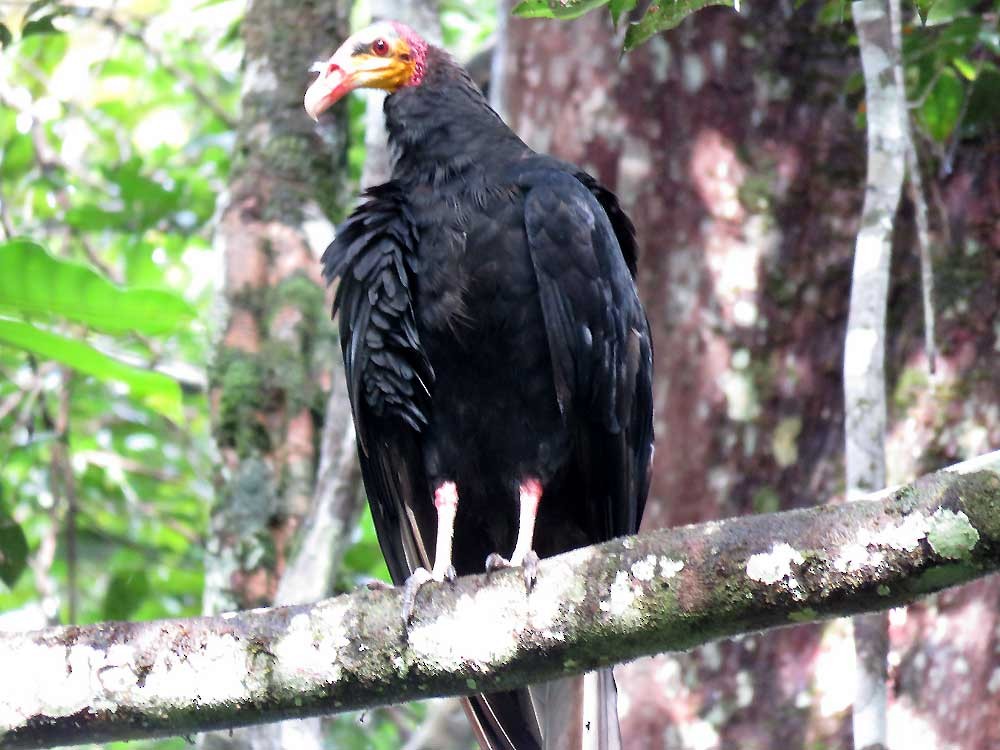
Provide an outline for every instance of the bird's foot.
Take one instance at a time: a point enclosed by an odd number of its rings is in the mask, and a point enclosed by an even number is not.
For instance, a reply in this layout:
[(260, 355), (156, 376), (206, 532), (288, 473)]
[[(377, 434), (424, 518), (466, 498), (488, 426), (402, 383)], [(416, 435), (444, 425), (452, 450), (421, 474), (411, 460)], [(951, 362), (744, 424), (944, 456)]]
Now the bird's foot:
[(432, 581), (453, 583), (456, 578), (456, 572), (454, 566), (450, 565), (440, 570), (429, 571), (425, 568), (417, 567), (404, 583), (402, 598), (402, 618), (404, 626), (409, 625), (412, 620), (416, 602), (416, 598), (421, 588), (427, 583)]
[(530, 592), (533, 588), (537, 579), (539, 563), (539, 557), (535, 551), (530, 550), (519, 560), (508, 560), (497, 553), (490, 554), (485, 561), (485, 571), (488, 577), (497, 570), (521, 566), (526, 589)]

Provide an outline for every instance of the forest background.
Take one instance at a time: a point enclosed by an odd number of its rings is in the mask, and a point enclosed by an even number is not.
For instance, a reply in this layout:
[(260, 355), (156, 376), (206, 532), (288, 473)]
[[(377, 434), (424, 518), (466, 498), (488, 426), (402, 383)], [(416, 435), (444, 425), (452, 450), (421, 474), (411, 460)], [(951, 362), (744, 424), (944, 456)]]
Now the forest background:
[[(851, 5), (840, 2), (753, 3), (698, 12), (673, 29), (641, 40), (601, 9), (573, 20), (514, 19), (492, 2), (318, 1), (293, 8), (265, 0), (15, 2), (0, 2), (0, 584), (0, 630), (118, 619), (144, 620), (320, 598), (387, 575), (359, 489), (334, 332), (316, 260), (359, 190), (386, 174), (376, 96), (355, 96), (317, 128), (300, 109), (309, 64), (373, 16), (405, 18), (468, 63), (496, 106), (529, 145), (580, 164), (614, 190), (637, 225), (642, 255), (639, 281), (656, 344), (656, 464), (645, 529), (845, 499), (843, 361), (854, 252), (865, 194), (865, 90)], [(917, 171), (895, 217), (886, 345), (886, 483), (894, 484), (1000, 446), (1000, 89), (998, 3), (943, 0), (902, 5), (902, 64)], [(722, 641), (687, 653), (642, 659), (619, 669), (623, 729), (627, 748), (850, 748), (853, 644), (847, 620)], [(988, 578), (889, 613), (889, 725), (894, 748), (985, 750), (1000, 745), (1000, 582)], [(470, 747), (471, 740), (452, 701), (437, 701), (332, 718), (317, 725), (327, 746), (340, 748)], [(934, 344), (927, 346), (919, 248), (923, 240), (934, 274)], [(186, 739), (131, 742), (130, 747), (182, 748)]]

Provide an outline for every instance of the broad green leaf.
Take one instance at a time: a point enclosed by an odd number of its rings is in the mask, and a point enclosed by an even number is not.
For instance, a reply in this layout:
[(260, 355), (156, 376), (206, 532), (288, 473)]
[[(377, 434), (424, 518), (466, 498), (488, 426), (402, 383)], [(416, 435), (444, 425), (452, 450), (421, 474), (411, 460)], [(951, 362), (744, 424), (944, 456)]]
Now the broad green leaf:
[[(19, 57), (32, 62), (46, 75), (50, 75), (58, 64), (64, 59), (69, 47), (69, 36), (61, 33), (36, 34), (26, 37), (22, 30), (22, 37), (18, 44), (18, 53)], [(34, 85), (41, 86), (40, 82)]]
[(963, 85), (956, 74), (950, 70), (944, 70), (926, 98), (919, 111), (919, 118), (930, 136), (939, 142), (943, 142), (950, 136), (956, 125), (962, 109), (965, 94)]
[(718, 5), (734, 7), (734, 0), (662, 0), (652, 4), (639, 22), (630, 26), (626, 34), (624, 45), (624, 50), (629, 51), (641, 44), (657, 33), (674, 28), (688, 16), (708, 6)]
[(935, 0), (930, 3), (924, 18), (925, 25), (929, 26), (940, 25), (952, 22), (956, 18), (965, 14), (976, 4), (976, 0)]
[(9, 589), (13, 587), (26, 566), (28, 554), (28, 545), (23, 530), (10, 514), (1, 497), (0, 499), (0, 579)]
[(150, 592), (150, 583), (146, 572), (140, 569), (132, 569), (114, 573), (106, 590), (103, 608), (104, 616), (107, 620), (126, 620), (139, 607)]
[(122, 211), (108, 211), (92, 204), (79, 205), (68, 209), (65, 214), (65, 221), (69, 226), (86, 231), (97, 231), (107, 229), (118, 229), (123, 230), (129, 228), (129, 217)]
[(58, 361), (79, 372), (109, 382), (119, 382), (127, 386), (131, 395), (165, 416), (176, 421), (182, 416), (182, 400), (180, 387), (176, 381), (160, 373), (130, 366), (94, 349), (85, 343), (67, 338), (22, 322), (0, 319), (0, 343), (32, 353), (43, 359)]
[(0, 23), (0, 49), (4, 48), (11, 43), (13, 36), (6, 24)]
[(40, 245), (24, 240), (14, 240), (0, 244), (0, 311), (21, 316), (49, 317), (55, 315), (98, 329), (114, 333), (133, 331), (153, 335), (175, 331), (196, 315), (194, 309), (177, 294), (159, 290), (127, 289), (116, 286), (94, 270), (76, 263), (51, 256)]
[(2, 151), (2, 162), (0, 162), (0, 176), (6, 181), (17, 179), (30, 170), (35, 160), (35, 153), (31, 136), (24, 134), (18, 133), (12, 136)]
[(53, 20), (57, 15), (53, 14), (34, 20), (28, 21), (23, 27), (21, 31), (21, 37), (26, 38), (34, 35), (63, 33), (54, 27)]
[(610, 0), (524, 0), (512, 9), (512, 15), (528, 18), (554, 18), (566, 20), (577, 18), (590, 11), (607, 4)]

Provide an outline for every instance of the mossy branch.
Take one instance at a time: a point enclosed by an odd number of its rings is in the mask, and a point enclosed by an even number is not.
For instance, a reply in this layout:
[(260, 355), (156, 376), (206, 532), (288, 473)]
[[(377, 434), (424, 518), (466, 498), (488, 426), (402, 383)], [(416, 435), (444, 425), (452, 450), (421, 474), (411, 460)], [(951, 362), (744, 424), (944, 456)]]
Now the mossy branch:
[(461, 578), (453, 585), (430, 584), (421, 591), (415, 620), (406, 630), (400, 621), (400, 592), (363, 590), (313, 605), (255, 610), (208, 618), (56, 628), (0, 636), (0, 748), (26, 748), (191, 733), (438, 696), (510, 688), (660, 652), (687, 649), (724, 636), (892, 607), (1000, 569), (1000, 451), (865, 500), (658, 531), (585, 548), (542, 562), (536, 587), (528, 594), (517, 570)]

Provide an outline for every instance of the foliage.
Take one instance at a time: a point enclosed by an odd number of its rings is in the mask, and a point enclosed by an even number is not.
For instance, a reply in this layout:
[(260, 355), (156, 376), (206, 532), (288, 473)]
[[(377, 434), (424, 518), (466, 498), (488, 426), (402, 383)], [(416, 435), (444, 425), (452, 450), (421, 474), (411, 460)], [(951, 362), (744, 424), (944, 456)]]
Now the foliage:
[[(638, 17), (632, 20), (627, 27), (623, 47), (626, 52), (632, 50), (656, 34), (674, 28), (690, 15), (708, 6), (739, 6), (734, 0), (665, 0), (661, 2), (649, 3)], [(594, 9), (607, 6), (616, 27), (623, 15), (636, 8), (637, 0), (522, 0), (513, 10), (513, 14), (528, 18), (543, 18), (574, 19)]]
[(203, 367), (208, 349), (205, 322), (214, 292), (210, 233), (216, 195), (226, 182), (232, 139), (230, 123), (202, 103), (180, 80), (194, 80), (217, 101), (222, 114), (234, 110), (238, 94), (235, 66), (239, 51), (218, 20), (238, 21), (241, 3), (232, 2), (162, 14), (165, 5), (120, 5), (113, 11), (42, 1), (0, 8), (0, 360), (0, 622), (28, 614), (52, 622), (173, 616), (200, 612), (202, 580), (200, 552), (211, 496), (212, 456), (208, 436)]
[[(197, 0), (83, 4), (40, 0), (22, 4), (0, 4), (0, 628), (199, 614), (204, 580), (202, 557), (218, 459), (211, 441), (206, 387), (211, 323), (222, 269), (211, 245), (217, 199), (226, 187), (233, 153), (239, 96), (243, 0)], [(422, 706), (333, 720), (328, 733), (331, 747), (393, 748), (421, 722)], [(444, 40), (463, 56), (477, 50), (493, 29), (494, 5), (488, 0), (442, 4)], [(346, 591), (371, 578), (389, 578), (366, 511), (338, 578), (338, 588)], [(351, 171), (356, 180), (363, 162), (364, 99), (352, 96)], [(182, 748), (184, 739), (128, 744), (129, 748)]]

